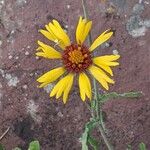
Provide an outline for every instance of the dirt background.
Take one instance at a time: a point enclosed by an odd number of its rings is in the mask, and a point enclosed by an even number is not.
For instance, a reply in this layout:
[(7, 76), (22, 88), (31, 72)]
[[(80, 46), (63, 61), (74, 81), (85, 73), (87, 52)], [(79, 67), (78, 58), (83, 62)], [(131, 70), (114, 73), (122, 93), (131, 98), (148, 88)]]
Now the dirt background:
[[(89, 120), (90, 115), (85, 104), (80, 99), (77, 84), (73, 88), (68, 103), (64, 106), (61, 100), (50, 99), (48, 94), (53, 85), (51, 84), (44, 89), (37, 89), (36, 78), (42, 74), (58, 65), (56, 61), (51, 61), (35, 57), (35, 50), (37, 47), (36, 41), (39, 39), (48, 43), (50, 42), (37, 32), (54, 18), (58, 20), (74, 41), (74, 35), (75, 29), (79, 16), (83, 14), (82, 8), (80, 0), (17, 0), (0, 0), (0, 136), (9, 126), (10, 129), (7, 135), (0, 141), (6, 148), (6, 150), (11, 150), (15, 147), (18, 146), (26, 150), (29, 142), (34, 139), (38, 139), (43, 150), (78, 150), (82, 148), (79, 139), (84, 128), (85, 122)], [(150, 99), (149, 95), (150, 89), (150, 29), (150, 0), (144, 0), (88, 0), (89, 17), (93, 22), (92, 35), (93, 39), (106, 29), (111, 28), (115, 31), (115, 35), (109, 42), (102, 45), (98, 50), (100, 54), (107, 54), (118, 53), (121, 55), (120, 66), (114, 70), (116, 84), (109, 89), (112, 91), (122, 92), (133, 91), (142, 91), (145, 95), (138, 99), (111, 100), (104, 105), (103, 110), (105, 113), (105, 120), (109, 139), (114, 146), (115, 150), (126, 150), (128, 144), (132, 145), (133, 150), (137, 150), (139, 142), (144, 142), (150, 150)], [(105, 150), (106, 148), (103, 144), (101, 149)]]

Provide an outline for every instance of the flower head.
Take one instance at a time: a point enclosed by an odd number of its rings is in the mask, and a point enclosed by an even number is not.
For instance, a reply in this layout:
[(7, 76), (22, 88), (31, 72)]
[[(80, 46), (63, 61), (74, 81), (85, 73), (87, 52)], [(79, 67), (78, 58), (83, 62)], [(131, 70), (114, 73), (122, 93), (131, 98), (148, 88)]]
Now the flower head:
[(109, 76), (113, 76), (113, 73), (111, 67), (119, 65), (119, 63), (115, 61), (121, 56), (117, 55), (108, 55), (96, 57), (93, 56), (92, 53), (95, 49), (103, 43), (107, 41), (113, 34), (113, 31), (107, 30), (97, 37), (94, 41), (90, 47), (84, 45), (84, 42), (89, 33), (92, 26), (92, 22), (87, 20), (80, 17), (77, 27), (76, 32), (76, 42), (72, 44), (68, 36), (64, 31), (58, 22), (54, 20), (45, 26), (46, 30), (39, 30), (43, 35), (50, 40), (56, 43), (62, 50), (61, 53), (52, 47), (38, 40), (38, 46), (36, 55), (50, 59), (58, 59), (62, 61), (62, 66), (49, 71), (36, 80), (41, 83), (40, 87), (43, 87), (56, 80), (63, 76), (54, 87), (50, 93), (50, 97), (55, 96), (56, 94), (56, 98), (60, 98), (63, 94), (63, 102), (66, 103), (68, 98), (69, 93), (72, 87), (75, 75), (78, 75), (78, 79), (80, 92), (80, 97), (84, 102), (87, 96), (90, 100), (92, 96), (90, 79), (87, 75), (88, 71), (107, 91), (109, 88), (108, 83), (114, 84), (114, 82)]

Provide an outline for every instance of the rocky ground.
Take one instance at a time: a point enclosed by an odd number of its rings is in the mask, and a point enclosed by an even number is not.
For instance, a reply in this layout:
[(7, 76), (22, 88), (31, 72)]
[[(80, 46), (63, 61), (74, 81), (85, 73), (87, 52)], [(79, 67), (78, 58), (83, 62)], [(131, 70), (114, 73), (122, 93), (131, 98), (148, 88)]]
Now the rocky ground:
[[(84, 128), (85, 122), (89, 120), (90, 115), (85, 104), (79, 99), (78, 85), (75, 85), (70, 96), (68, 103), (64, 105), (61, 100), (57, 101), (49, 98), (49, 93), (53, 86), (52, 84), (43, 89), (38, 89), (36, 79), (42, 74), (58, 65), (56, 61), (51, 61), (39, 58), (35, 56), (35, 50), (37, 47), (37, 40), (48, 42), (43, 36), (38, 33), (38, 30), (42, 28), (54, 18), (58, 20), (74, 41), (74, 35), (75, 29), (79, 16), (83, 14), (82, 8), (80, 0), (27, 0), (0, 0), (0, 137), (9, 126), (11, 128), (4, 138), (0, 141), (6, 148), (6, 150), (11, 150), (18, 145), (24, 150), (26, 149), (29, 142), (34, 139), (39, 139), (43, 150), (77, 150), (81, 149), (81, 145), (79, 139)], [(109, 42), (102, 45), (98, 51), (102, 54), (108, 54), (117, 53), (121, 54), (120, 65), (115, 71), (115, 77), (116, 84), (110, 88), (113, 91), (121, 92), (134, 91), (142, 91), (145, 95), (138, 99), (111, 100), (104, 105), (103, 110), (106, 114), (105, 118), (109, 139), (114, 146), (116, 150), (126, 150), (128, 144), (132, 145), (133, 150), (137, 150), (137, 147), (140, 142), (144, 142), (150, 150), (150, 99), (149, 95), (150, 87), (150, 49), (149, 45), (150, 39), (150, 0), (134, 0), (130, 1), (124, 0), (88, 0), (89, 17), (93, 22), (92, 35), (93, 39), (106, 29), (111, 28), (115, 31), (115, 35)], [(106, 149), (106, 146), (101, 149)]]

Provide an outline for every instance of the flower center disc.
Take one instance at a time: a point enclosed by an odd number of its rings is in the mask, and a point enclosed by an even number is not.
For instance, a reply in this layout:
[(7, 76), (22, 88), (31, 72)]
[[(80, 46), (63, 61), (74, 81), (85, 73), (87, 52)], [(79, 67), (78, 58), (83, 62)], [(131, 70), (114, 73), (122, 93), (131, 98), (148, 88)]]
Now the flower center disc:
[(72, 44), (69, 46), (67, 46), (62, 55), (62, 59), (65, 67), (69, 72), (73, 72), (77, 73), (81, 72), (85, 70), (92, 64), (92, 60), (91, 57), (90, 52), (87, 47), (83, 46), (85, 45)]

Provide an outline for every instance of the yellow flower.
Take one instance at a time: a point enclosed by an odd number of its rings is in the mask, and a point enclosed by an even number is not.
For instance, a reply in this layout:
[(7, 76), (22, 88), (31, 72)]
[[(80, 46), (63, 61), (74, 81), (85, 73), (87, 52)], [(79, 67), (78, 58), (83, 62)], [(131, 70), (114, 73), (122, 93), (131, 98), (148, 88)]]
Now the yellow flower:
[(62, 66), (54, 69), (46, 73), (36, 80), (41, 83), (40, 87), (43, 87), (56, 80), (63, 76), (54, 87), (50, 93), (50, 97), (55, 96), (56, 94), (56, 98), (60, 98), (63, 94), (63, 102), (66, 103), (68, 98), (69, 93), (72, 87), (75, 75), (78, 75), (78, 79), (80, 92), (80, 97), (85, 102), (86, 96), (90, 99), (92, 98), (91, 85), (89, 77), (88, 78), (87, 73), (91, 74), (107, 91), (109, 88), (108, 83), (114, 84), (114, 82), (108, 75), (114, 76), (110, 66), (116, 66), (120, 64), (115, 61), (121, 56), (117, 55), (109, 55), (94, 57), (92, 53), (95, 49), (103, 43), (107, 41), (113, 34), (113, 31), (107, 30), (97, 37), (94, 41), (92, 45), (88, 47), (83, 44), (91, 29), (92, 21), (89, 21), (80, 17), (77, 27), (76, 32), (76, 42), (72, 44), (68, 36), (64, 31), (58, 22), (54, 20), (45, 26), (47, 30), (39, 30), (43, 35), (50, 40), (56, 43), (63, 51), (59, 52), (51, 46), (47, 45), (42, 42), (38, 41), (38, 46), (36, 55), (39, 56), (51, 59), (58, 59), (62, 61)]

